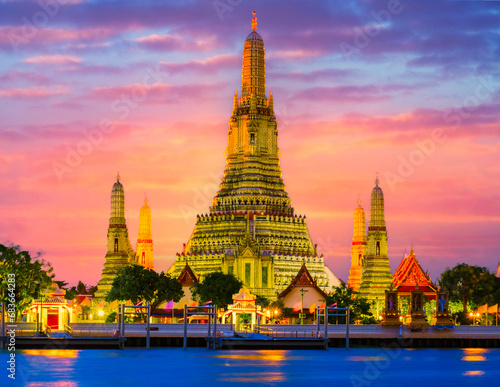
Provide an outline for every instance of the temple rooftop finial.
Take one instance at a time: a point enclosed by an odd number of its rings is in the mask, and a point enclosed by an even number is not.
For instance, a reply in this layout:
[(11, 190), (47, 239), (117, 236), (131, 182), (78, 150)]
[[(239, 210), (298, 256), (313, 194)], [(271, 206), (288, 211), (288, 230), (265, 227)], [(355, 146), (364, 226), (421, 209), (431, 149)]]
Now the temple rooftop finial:
[(147, 196), (147, 192), (145, 192), (145, 197), (144, 202), (147, 206), (148, 201)]
[(256, 31), (257, 27), (257, 19), (255, 15), (257, 14), (255, 13), (257, 12), (253, 11), (253, 17), (251, 27), (253, 31)]
[(117, 182), (121, 181), (120, 180), (120, 177), (119, 170), (117, 170)]
[(375, 183), (377, 187), (379, 183), (378, 171), (376, 174), (376, 178)]

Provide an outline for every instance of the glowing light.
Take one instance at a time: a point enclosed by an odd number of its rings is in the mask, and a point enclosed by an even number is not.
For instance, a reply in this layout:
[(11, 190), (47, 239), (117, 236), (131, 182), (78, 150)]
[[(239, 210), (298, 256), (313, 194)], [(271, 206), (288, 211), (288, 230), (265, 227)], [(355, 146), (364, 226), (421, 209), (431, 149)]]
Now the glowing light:
[(51, 358), (75, 358), (78, 356), (79, 350), (25, 350), (24, 349), (23, 354), (31, 356), (41, 356)]
[(104, 310), (100, 309), (98, 311), (98, 316), (102, 317), (103, 315), (104, 317)]
[(232, 382), (243, 382), (260, 383), (279, 382), (285, 380), (283, 374), (279, 372), (266, 372), (262, 373), (244, 373), (224, 374), (220, 375), (223, 376), (217, 380), (219, 381)]
[(464, 361), (484, 361), (487, 359), (483, 356), (477, 355), (467, 355), (469, 356), (465, 356), (461, 359)]
[(477, 376), (484, 375), (484, 371), (468, 371), (464, 373), (463, 374), (463, 375), (468, 376)]

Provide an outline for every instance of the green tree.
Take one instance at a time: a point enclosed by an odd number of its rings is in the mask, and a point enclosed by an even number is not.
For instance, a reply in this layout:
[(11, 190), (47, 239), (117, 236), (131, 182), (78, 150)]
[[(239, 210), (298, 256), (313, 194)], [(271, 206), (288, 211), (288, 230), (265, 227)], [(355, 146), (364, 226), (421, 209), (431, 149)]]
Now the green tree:
[(261, 306), (262, 310), (266, 308), (270, 305), (271, 301), (267, 298), (263, 296), (259, 295), (257, 295), (256, 298), (255, 303), (257, 306)]
[(198, 300), (202, 303), (212, 300), (212, 303), (221, 308), (226, 308), (228, 304), (232, 304), (232, 296), (240, 290), (243, 285), (243, 283), (237, 279), (233, 274), (224, 274), (221, 272), (214, 272), (207, 275), (201, 283), (195, 283), (191, 288), (193, 299)]
[(159, 274), (153, 270), (145, 268), (139, 265), (133, 265), (124, 267), (121, 271), (115, 278), (112, 284), (112, 287), (105, 300), (109, 302), (116, 300), (131, 300), (134, 304), (142, 300), (149, 304), (152, 312), (159, 307), (161, 303), (173, 300), (177, 302), (183, 297), (184, 293), (181, 283), (169, 275), (162, 272)]
[[(327, 306), (337, 303), (337, 308), (342, 308), (349, 307), (350, 311), (350, 317), (349, 321), (351, 325), (358, 320), (365, 324), (370, 323), (376, 323), (375, 319), (370, 311), (371, 305), (367, 299), (358, 295), (358, 293), (351, 288), (347, 287), (345, 283), (342, 283), (338, 286), (332, 288), (333, 294), (327, 296), (326, 301)], [(339, 318), (339, 322), (345, 322), (345, 317)]]
[(468, 311), (467, 305), (469, 301), (477, 305), (488, 303), (494, 304), (496, 300), (495, 297), (496, 293), (500, 288), (499, 280), (484, 267), (473, 266), (462, 263), (451, 269), (447, 268), (441, 275), (441, 279), (439, 281), (439, 285), (444, 289), (448, 291), (450, 296), (450, 301), (461, 301), (464, 314)]
[[(39, 297), (39, 293), (51, 286), (54, 277), (53, 270), (49, 262), (41, 259), (41, 253), (37, 254), (36, 258), (33, 258), (28, 251), (24, 251), (18, 246), (7, 246), (0, 244), (0, 302), (8, 303), (9, 295), (9, 284), (15, 283), (15, 318), (17, 319), (18, 313), (23, 311), (31, 305), (33, 299)], [(14, 278), (15, 282), (8, 282)]]
[(76, 290), (78, 294), (82, 295), (87, 294), (87, 288), (85, 284), (81, 281), (79, 281), (76, 287)]

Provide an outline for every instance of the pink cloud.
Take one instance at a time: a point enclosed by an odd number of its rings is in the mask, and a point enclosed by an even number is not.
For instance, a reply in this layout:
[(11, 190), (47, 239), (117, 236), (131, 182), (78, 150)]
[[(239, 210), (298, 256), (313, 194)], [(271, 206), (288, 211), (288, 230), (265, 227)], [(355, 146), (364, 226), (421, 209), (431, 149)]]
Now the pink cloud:
[(195, 41), (188, 41), (184, 36), (170, 35), (168, 34), (162, 35), (153, 34), (145, 37), (137, 38), (136, 41), (142, 46), (151, 50), (161, 50), (159, 51), (167, 50), (190, 51), (208, 51), (218, 47), (216, 36), (209, 36), (204, 39), (199, 39)]
[(127, 98), (131, 98), (137, 102), (134, 103), (139, 104), (143, 101), (156, 104), (161, 103), (179, 103), (184, 99), (198, 99), (203, 98), (209, 94), (213, 94), (225, 87), (227, 83), (211, 84), (195, 84), (178, 86), (165, 84), (156, 84), (148, 86), (138, 83), (132, 85), (120, 86), (98, 87), (88, 93), (87, 95), (94, 98), (117, 101)]
[(36, 28), (32, 31), (27, 31), (25, 26), (0, 26), (0, 50), (9, 51), (13, 50), (16, 52), (27, 47), (32, 48), (39, 48), (40, 45), (64, 42), (73, 41), (78, 41), (79, 43), (91, 41), (100, 41), (116, 35), (123, 31), (116, 31), (107, 27), (99, 27), (76, 30), (56, 28)]
[(52, 88), (40, 87), (34, 87), (27, 89), (20, 88), (16, 88), (6, 89), (0, 90), (0, 98), (25, 99), (33, 99), (44, 98), (69, 93), (69, 89), (65, 87), (57, 86)]
[(23, 62), (35, 64), (48, 64), (52, 65), (57, 64), (55, 65), (62, 64), (73, 64), (81, 62), (81, 58), (76, 57), (72, 56), (60, 55), (50, 55), (46, 56), (42, 56), (27, 58)]
[(230, 69), (238, 69), (241, 64), (241, 57), (238, 55), (216, 55), (218, 56), (211, 57), (204, 60), (193, 60), (182, 63), (177, 63), (161, 62), (160, 66), (171, 74), (180, 73), (186, 71), (195, 71), (203, 74), (216, 73), (214, 72)]

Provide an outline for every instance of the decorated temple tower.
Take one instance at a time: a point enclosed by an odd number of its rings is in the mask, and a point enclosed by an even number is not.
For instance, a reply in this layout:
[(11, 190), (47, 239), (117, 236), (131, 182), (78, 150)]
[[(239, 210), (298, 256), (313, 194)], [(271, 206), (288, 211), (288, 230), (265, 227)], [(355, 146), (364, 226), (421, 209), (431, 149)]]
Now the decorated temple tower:
[(371, 196), (371, 208), (367, 239), (367, 253), (362, 265), (362, 269), (361, 284), (359, 288), (360, 295), (373, 301), (374, 300), (379, 302), (383, 300), (385, 296), (385, 290), (390, 288), (392, 281), (387, 250), (387, 234), (384, 211), (384, 199), (382, 190), (379, 186), (379, 181), (377, 177)]
[(179, 275), (188, 261), (191, 268), (201, 278), (214, 271), (232, 273), (243, 282), (252, 293), (275, 299), (277, 294), (286, 288), (304, 263), (319, 287), (326, 292), (340, 282), (324, 263), (323, 256), (318, 254), (309, 234), (305, 216), (296, 216), (283, 181), (279, 161), (278, 132), (272, 93), (266, 96), (265, 53), (263, 38), (256, 32), (257, 22), (254, 14), (251, 32), (244, 41), (241, 92), (240, 96), (235, 92), (228, 130), (228, 143), (224, 176), (208, 214), (198, 215), (194, 231), (169, 271), (175, 276)]
[(144, 206), (140, 209), (139, 226), (139, 230), (136, 248), (136, 259), (138, 264), (150, 269), (154, 270), (153, 259), (153, 245), (151, 227), (151, 210), (147, 203), (148, 203), (148, 199), (146, 197), (144, 201)]
[(96, 298), (104, 298), (111, 289), (112, 283), (114, 279), (121, 269), (131, 263), (135, 262), (135, 254), (133, 250), (129, 239), (125, 216), (125, 209), (124, 190), (123, 186), (120, 182), (120, 177), (118, 173), (117, 180), (113, 186), (111, 196), (111, 212), (107, 236), (107, 250), (104, 267), (101, 279), (98, 284), (98, 289), (95, 295)]
[(363, 261), (366, 255), (367, 245), (365, 214), (364, 210), (359, 199), (358, 200), (358, 206), (354, 212), (354, 225), (352, 242), (351, 247), (351, 264), (348, 283), (348, 286), (356, 291), (360, 288)]

